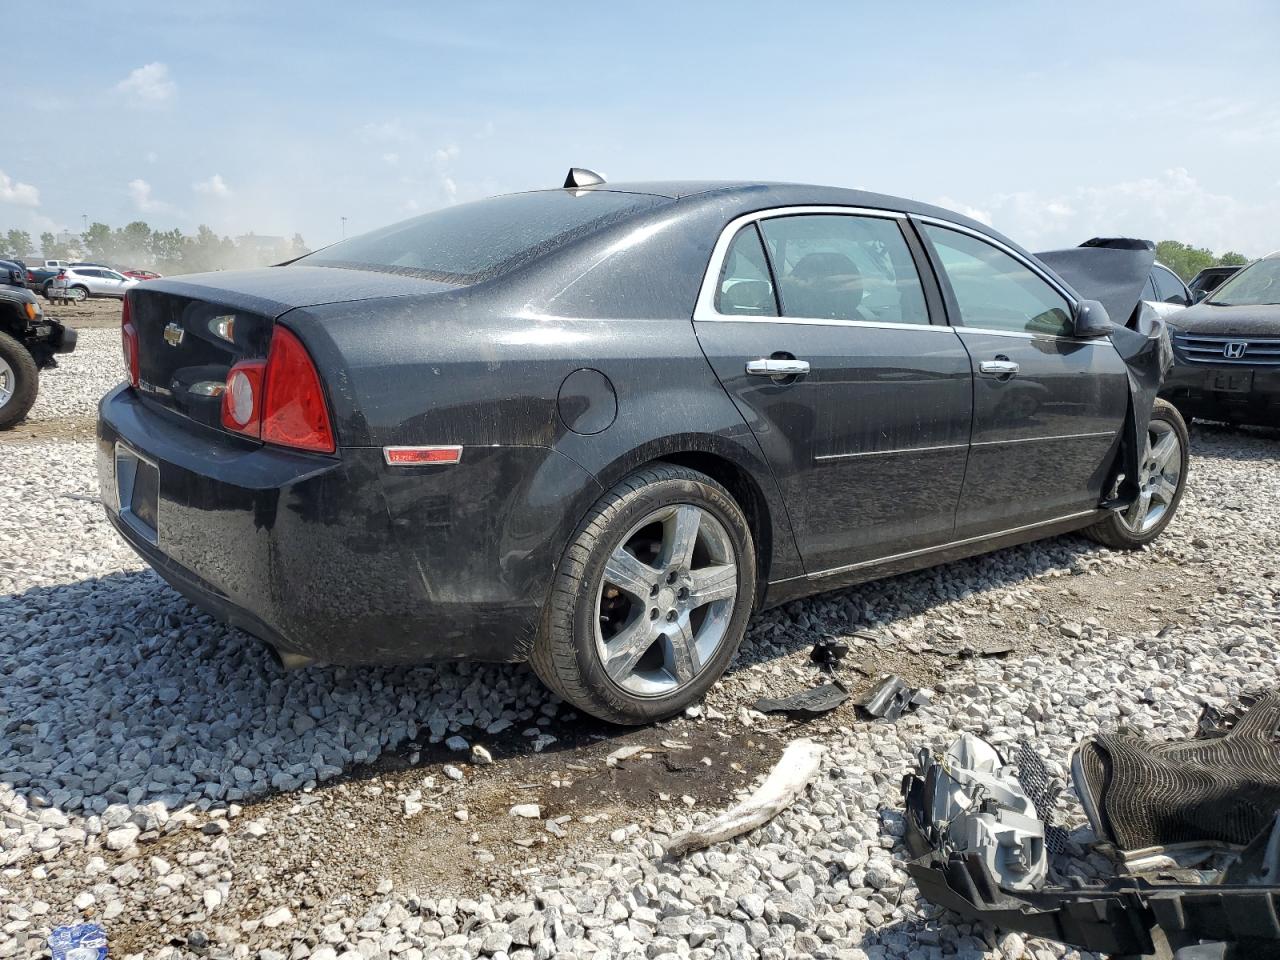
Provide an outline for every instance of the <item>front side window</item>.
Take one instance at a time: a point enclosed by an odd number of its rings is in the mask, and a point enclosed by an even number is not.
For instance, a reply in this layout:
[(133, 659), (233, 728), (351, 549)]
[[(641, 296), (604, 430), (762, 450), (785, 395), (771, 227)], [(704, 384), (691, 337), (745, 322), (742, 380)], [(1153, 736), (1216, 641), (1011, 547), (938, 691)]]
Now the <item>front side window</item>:
[(1013, 257), (992, 245), (973, 236), (939, 226), (924, 225), (923, 229), (933, 244), (954, 293), (964, 326), (1015, 332), (1067, 336), (1072, 330), (1070, 305), (1067, 299), (1032, 270)]
[(918, 274), (897, 220), (854, 215), (818, 214), (775, 217), (759, 223), (777, 279), (783, 316), (794, 317), (928, 325), (930, 321)]
[(720, 314), (777, 317), (777, 307), (768, 265), (756, 225), (752, 223), (741, 228), (732, 241), (726, 254), (716, 293), (716, 309)]
[(1156, 298), (1162, 302), (1183, 305), (1187, 305), (1189, 301), (1181, 281), (1170, 271), (1160, 266), (1155, 266), (1152, 270), (1151, 276), (1156, 292)]
[(1214, 304), (1234, 306), (1280, 304), (1280, 258), (1268, 258), (1256, 262), (1233, 275), (1214, 291), (1208, 302)]

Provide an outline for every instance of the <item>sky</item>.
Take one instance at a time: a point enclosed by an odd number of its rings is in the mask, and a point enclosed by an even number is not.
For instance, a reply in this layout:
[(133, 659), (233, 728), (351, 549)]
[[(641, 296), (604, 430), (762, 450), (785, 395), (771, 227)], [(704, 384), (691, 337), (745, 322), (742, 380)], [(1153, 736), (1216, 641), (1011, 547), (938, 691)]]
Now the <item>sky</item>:
[(603, 172), (610, 181), (668, 179), (766, 179), (857, 187), (940, 204), (984, 220), (1033, 250), (1067, 246), (1099, 234), (1171, 239), (1257, 257), (1280, 247), (1280, 10), (1275, 0), (1137, 3), (772, 2), (596, 3), (269, 2), (244, 0), (71, 2), (59, 9), (60, 28), (7, 41), (0, 86), (19, 109), (0, 141), (0, 229), (81, 231), (84, 218), (117, 226), (136, 219), (189, 232), (202, 222), (225, 234), (302, 235), (313, 248), (442, 206), (505, 192), (559, 186), (573, 164)]

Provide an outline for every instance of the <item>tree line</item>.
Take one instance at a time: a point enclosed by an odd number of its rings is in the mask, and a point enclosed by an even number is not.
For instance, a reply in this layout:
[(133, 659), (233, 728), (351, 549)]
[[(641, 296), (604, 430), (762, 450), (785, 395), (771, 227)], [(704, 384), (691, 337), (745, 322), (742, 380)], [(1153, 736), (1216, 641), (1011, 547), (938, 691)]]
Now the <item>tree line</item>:
[(1176, 241), (1166, 240), (1158, 243), (1156, 249), (1156, 259), (1179, 275), (1184, 282), (1188, 282), (1202, 269), (1213, 266), (1242, 266), (1250, 262), (1250, 258), (1234, 251), (1229, 251), (1218, 257), (1206, 248), (1199, 248)]
[[(235, 238), (220, 236), (206, 225), (200, 225), (194, 234), (184, 234), (180, 229), (154, 230), (145, 221), (135, 221), (113, 229), (105, 223), (94, 222), (82, 234), (61, 243), (51, 231), (39, 234), (39, 251), (42, 259), (87, 260), (105, 263), (121, 269), (150, 269), (166, 275), (263, 266), (288, 260), (309, 252), (303, 237), (296, 232), (291, 239), (265, 237), (250, 233)], [(3, 236), (3, 248), (9, 256), (29, 260), (36, 252), (36, 245), (28, 231), (10, 229)]]

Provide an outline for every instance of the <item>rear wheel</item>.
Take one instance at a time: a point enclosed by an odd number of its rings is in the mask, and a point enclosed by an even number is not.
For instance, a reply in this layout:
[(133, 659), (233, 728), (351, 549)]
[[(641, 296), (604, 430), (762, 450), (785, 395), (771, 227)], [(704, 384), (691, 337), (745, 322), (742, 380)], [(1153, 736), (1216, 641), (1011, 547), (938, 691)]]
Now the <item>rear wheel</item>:
[(582, 711), (617, 724), (640, 724), (663, 719), (698, 701), (724, 671), (741, 641), (755, 596), (755, 557), (751, 533), (740, 508), (727, 491), (708, 476), (685, 468), (660, 463), (630, 475), (598, 501), (570, 544), (559, 567), (531, 657), (531, 666), (548, 687)]
[(7, 334), (0, 332), (0, 429), (6, 429), (20, 422), (26, 415), (35, 401), (38, 388), (38, 371), (33, 357), (23, 345)]
[(1084, 532), (1093, 539), (1107, 546), (1119, 549), (1137, 549), (1155, 540), (1172, 520), (1184, 491), (1189, 458), (1189, 437), (1185, 421), (1177, 409), (1167, 401), (1156, 399), (1148, 429), (1148, 439), (1140, 464), (1139, 497), (1127, 510), (1113, 512), (1107, 517)]
[(80, 286), (74, 286), (67, 289), (67, 297), (74, 302), (79, 303), (87, 299), (89, 293), (86, 287)]

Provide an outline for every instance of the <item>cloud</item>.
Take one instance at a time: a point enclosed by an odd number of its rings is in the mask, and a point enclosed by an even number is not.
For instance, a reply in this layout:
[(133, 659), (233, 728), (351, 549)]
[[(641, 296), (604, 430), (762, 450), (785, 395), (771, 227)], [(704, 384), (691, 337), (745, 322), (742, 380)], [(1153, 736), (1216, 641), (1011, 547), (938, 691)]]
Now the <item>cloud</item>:
[(457, 185), (453, 178), (448, 176), (442, 176), (440, 184), (449, 203), (454, 203), (457, 197), (458, 191)]
[(1018, 191), (977, 198), (975, 207), (946, 199), (939, 203), (983, 220), (974, 213), (990, 212), (989, 223), (1032, 250), (1073, 246), (1093, 236), (1129, 236), (1155, 240), (1173, 239), (1221, 252), (1232, 249), (1248, 254), (1260, 254), (1274, 247), (1274, 223), (1280, 220), (1280, 199), (1253, 197), (1247, 203), (1201, 184), (1186, 168), (1174, 167), (1154, 175), (1115, 182), (1082, 186), (1052, 194), (1035, 191)]
[(962, 214), (972, 219), (989, 225), (992, 223), (991, 214), (987, 209), (972, 206), (945, 196), (938, 200), (938, 205)]
[(434, 159), (437, 165), (442, 166), (446, 165), (459, 156), (461, 152), (460, 148), (456, 143), (451, 143), (446, 146), (438, 149), (434, 153)]
[(232, 196), (232, 191), (220, 175), (215, 173), (207, 179), (192, 184), (192, 189), (198, 193), (204, 194), (220, 198), (226, 198)]
[(133, 70), (126, 78), (116, 85), (116, 91), (134, 98), (136, 102), (145, 105), (161, 105), (171, 100), (176, 95), (177, 85), (170, 79), (168, 66), (159, 62), (153, 62)]
[(159, 212), (169, 209), (169, 205), (157, 200), (152, 197), (152, 186), (146, 181), (138, 177), (128, 183), (128, 193), (138, 210), (142, 212)]
[(394, 152), (390, 152), (383, 154), (382, 159), (389, 165), (393, 166), (398, 164), (400, 158), (398, 153)]
[(0, 169), (0, 202), (31, 207), (39, 206), (40, 202), (38, 189), (33, 185), (12, 180), (4, 171)]

